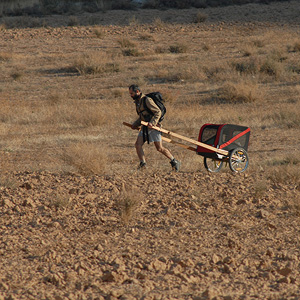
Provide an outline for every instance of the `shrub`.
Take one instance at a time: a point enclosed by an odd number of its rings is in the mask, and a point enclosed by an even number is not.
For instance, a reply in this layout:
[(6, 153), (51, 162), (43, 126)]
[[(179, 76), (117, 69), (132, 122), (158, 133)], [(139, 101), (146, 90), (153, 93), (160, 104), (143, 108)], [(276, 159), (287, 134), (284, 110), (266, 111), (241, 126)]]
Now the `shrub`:
[(206, 21), (207, 19), (207, 15), (201, 12), (198, 12), (195, 17), (194, 19), (194, 23), (202, 23)]
[(300, 52), (300, 42), (297, 42), (295, 43), (293, 48), (294, 52)]
[(148, 34), (143, 34), (139, 36), (140, 40), (145, 41), (155, 41), (154, 37), (152, 35)]
[(117, 204), (119, 212), (120, 217), (123, 223), (127, 226), (133, 217), (137, 215), (138, 210), (141, 205), (141, 201), (140, 194), (139, 192), (134, 190), (135, 189), (126, 189), (124, 186), (117, 201)]
[(160, 18), (156, 18), (154, 19), (154, 23), (153, 25), (158, 28), (161, 29), (165, 27), (166, 25), (165, 21), (164, 23)]
[(233, 62), (232, 65), (234, 69), (240, 73), (251, 74), (256, 74), (257, 72), (258, 71), (256, 62), (253, 60), (249, 61), (243, 62)]
[(264, 45), (264, 41), (257, 39), (259, 40), (254, 40), (253, 43), (253, 45), (257, 47), (257, 48), (261, 48), (264, 47), (265, 43)]
[(12, 79), (17, 81), (21, 79), (23, 75), (23, 72), (19, 71), (15, 71), (9, 75), (13, 78)]
[(117, 61), (112, 58), (111, 58), (104, 53), (89, 53), (91, 54), (86, 54), (81, 57), (74, 62), (74, 64), (69, 68), (77, 70), (80, 75), (93, 74), (111, 73), (120, 71), (120, 65)]
[(121, 38), (123, 39), (118, 40), (118, 44), (122, 47), (120, 48), (133, 48), (137, 45), (135, 43), (131, 41), (126, 38)]
[(211, 48), (209, 45), (205, 44), (202, 46), (202, 49), (205, 51), (209, 51)]
[(99, 28), (95, 28), (97, 29), (94, 29), (94, 33), (96, 37), (100, 39), (104, 38), (105, 34), (104, 30)]
[(259, 71), (262, 73), (266, 74), (270, 76), (274, 76), (274, 77), (278, 78), (282, 71), (282, 69), (280, 65), (275, 61), (271, 59), (267, 59), (261, 66)]
[(4, 61), (8, 61), (11, 60), (12, 56), (12, 54), (7, 52), (0, 52), (0, 62)]
[(233, 103), (249, 103), (254, 102), (260, 99), (256, 86), (243, 83), (238, 83), (240, 84), (228, 84), (224, 85), (221, 89), (219, 89), (215, 97), (215, 99), (222, 102)]
[(68, 20), (68, 21), (67, 25), (71, 27), (74, 26), (78, 26), (79, 24), (79, 19), (75, 16), (70, 16)]
[(134, 48), (129, 48), (127, 49), (122, 50), (122, 54), (125, 56), (132, 56), (136, 57), (144, 55), (136, 49)]
[(157, 46), (155, 49), (155, 53), (158, 54), (166, 53), (169, 51), (167, 49), (160, 46)]
[(66, 164), (72, 167), (78, 172), (83, 175), (99, 174), (103, 174), (106, 170), (107, 166), (107, 159), (106, 152), (100, 145), (96, 145), (91, 143), (80, 142), (80, 143), (73, 145), (65, 150), (63, 154), (63, 159)]
[(169, 51), (172, 53), (186, 53), (188, 49), (187, 45), (183, 44), (175, 44), (177, 45), (172, 45), (169, 47)]
[(289, 45), (290, 46), (287, 46), (288, 51), (291, 52), (300, 52), (300, 42), (295, 42), (293, 46)]

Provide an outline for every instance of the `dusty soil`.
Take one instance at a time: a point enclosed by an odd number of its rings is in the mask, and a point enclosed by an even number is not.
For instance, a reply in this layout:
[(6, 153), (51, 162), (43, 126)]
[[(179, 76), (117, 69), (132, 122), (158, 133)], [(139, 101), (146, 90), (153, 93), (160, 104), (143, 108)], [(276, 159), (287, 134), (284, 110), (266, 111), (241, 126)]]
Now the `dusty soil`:
[[(67, 22), (63, 16), (47, 17), (45, 22), (51, 26), (44, 28), (5, 29), (0, 32), (2, 53), (13, 53), (13, 65), (1, 65), (1, 104), (8, 106), (7, 115), (13, 110), (19, 113), (7, 121), (2, 112), (0, 214), (0, 299), (229, 299), (300, 299), (300, 262), (299, 239), (300, 192), (299, 177), (299, 126), (292, 127), (269, 125), (265, 114), (299, 107), (299, 76), (289, 81), (266, 82), (261, 88), (267, 92), (263, 103), (247, 104), (236, 107), (242, 114), (234, 116), (230, 106), (221, 106), (236, 122), (244, 117), (253, 129), (249, 151), (251, 168), (243, 174), (234, 174), (229, 171), (217, 174), (206, 173), (198, 156), (175, 147), (169, 147), (182, 161), (182, 170), (178, 173), (171, 172), (167, 161), (148, 147), (147, 154), (152, 165), (143, 172), (136, 171), (136, 157), (133, 147), (135, 135), (120, 123), (134, 119), (132, 104), (125, 104), (124, 119), (114, 112), (106, 112), (112, 120), (108, 125), (91, 127), (50, 124), (38, 117), (37, 107), (46, 118), (51, 107), (45, 104), (49, 99), (54, 103), (60, 99), (77, 98), (89, 103), (107, 101), (108, 92), (120, 87), (122, 100), (128, 99), (127, 87), (137, 75), (121, 74), (110, 76), (79, 76), (68, 71), (75, 54), (97, 49), (118, 50), (116, 40), (136, 34), (153, 34), (163, 47), (174, 40), (190, 42), (190, 56), (201, 53), (197, 45), (207, 41), (213, 50), (207, 55), (217, 59), (228, 59), (239, 55), (239, 49), (231, 46), (251, 37), (265, 37), (265, 31), (272, 32), (272, 38), (286, 34), (299, 36), (299, 5), (297, 1), (285, 3), (207, 9), (208, 20), (203, 24), (190, 24), (190, 16), (195, 14), (196, 10), (170, 11), (155, 11), (155, 16), (173, 25), (158, 24), (150, 25), (140, 24), (141, 20), (151, 24), (154, 13), (150, 10), (135, 12), (111, 12), (95, 15), (77, 15), (78, 20), (83, 24), (87, 18), (100, 19), (105, 37), (100, 43), (92, 26), (59, 27)], [(58, 159), (60, 153), (77, 140), (95, 141), (97, 147), (108, 149), (107, 167), (102, 174), (83, 175), (73, 169), (63, 167), (64, 161)], [(201, 123), (224, 120), (224, 115), (208, 117), (209, 106), (201, 102), (201, 110), (206, 113), (191, 123), (166, 120), (166, 127), (196, 139)], [(206, 94), (218, 84), (178, 82), (168, 88), (181, 96), (186, 95), (193, 101), (199, 98), (205, 100)], [(284, 156), (295, 157), (290, 164), (273, 168), (264, 162)], [(20, 81), (11, 81), (11, 71), (25, 69)], [(143, 69), (144, 57), (137, 57), (133, 63), (140, 63)], [(121, 134), (118, 143), (114, 142), (115, 132)], [(260, 112), (259, 119), (245, 117)], [(216, 52), (215, 45), (221, 47), (224, 55)], [(160, 86), (160, 82), (152, 82), (151, 88)], [(299, 59), (299, 53), (292, 53), (293, 59)], [(151, 40), (144, 50), (151, 50)], [(18, 107), (26, 108), (26, 116)], [(175, 114), (170, 108), (169, 115)]]

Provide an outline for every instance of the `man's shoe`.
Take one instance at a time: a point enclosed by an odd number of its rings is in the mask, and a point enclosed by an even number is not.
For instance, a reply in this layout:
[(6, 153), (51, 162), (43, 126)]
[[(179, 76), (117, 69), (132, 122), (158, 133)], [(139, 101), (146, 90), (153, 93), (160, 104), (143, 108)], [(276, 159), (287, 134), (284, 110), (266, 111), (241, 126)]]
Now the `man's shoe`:
[(138, 170), (145, 169), (146, 167), (146, 162), (143, 162), (141, 161), (138, 167)]
[(177, 160), (176, 159), (172, 159), (174, 160), (171, 160), (170, 165), (171, 163), (172, 169), (173, 169), (178, 172), (180, 168), (181, 163)]

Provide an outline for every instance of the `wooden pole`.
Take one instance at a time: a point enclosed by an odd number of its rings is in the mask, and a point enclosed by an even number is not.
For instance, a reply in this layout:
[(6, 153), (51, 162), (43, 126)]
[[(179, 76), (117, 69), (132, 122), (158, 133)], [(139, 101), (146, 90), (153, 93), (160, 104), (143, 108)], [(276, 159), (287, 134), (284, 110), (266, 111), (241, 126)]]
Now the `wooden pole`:
[[(163, 133), (167, 134), (176, 138), (178, 138), (193, 144), (207, 149), (222, 155), (228, 156), (229, 154), (229, 152), (225, 150), (219, 149), (214, 147), (186, 137), (161, 128), (156, 126), (153, 126), (152, 128)], [(141, 121), (141, 124), (145, 126), (148, 126), (148, 122)]]
[[(166, 142), (171, 143), (186, 149), (196, 152), (197, 149), (193, 147), (182, 144), (183, 143), (176, 142), (170, 139), (163, 136), (162, 135), (162, 140)], [(124, 125), (128, 127), (131, 127), (131, 124), (126, 122), (123, 122), (123, 126)]]

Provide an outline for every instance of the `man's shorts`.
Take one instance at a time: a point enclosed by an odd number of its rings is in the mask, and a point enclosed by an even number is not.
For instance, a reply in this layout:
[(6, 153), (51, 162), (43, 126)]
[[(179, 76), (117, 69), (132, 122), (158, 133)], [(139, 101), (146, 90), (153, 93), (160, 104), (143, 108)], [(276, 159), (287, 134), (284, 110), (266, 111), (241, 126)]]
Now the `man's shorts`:
[[(149, 141), (150, 143), (155, 142), (160, 142), (162, 140), (161, 136), (161, 132), (158, 131), (153, 129), (148, 129)], [(141, 130), (138, 135), (138, 137), (143, 137), (143, 131)]]

